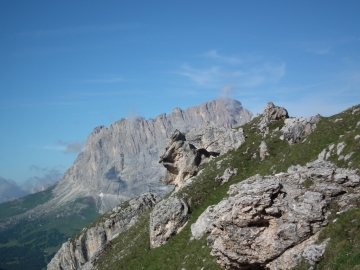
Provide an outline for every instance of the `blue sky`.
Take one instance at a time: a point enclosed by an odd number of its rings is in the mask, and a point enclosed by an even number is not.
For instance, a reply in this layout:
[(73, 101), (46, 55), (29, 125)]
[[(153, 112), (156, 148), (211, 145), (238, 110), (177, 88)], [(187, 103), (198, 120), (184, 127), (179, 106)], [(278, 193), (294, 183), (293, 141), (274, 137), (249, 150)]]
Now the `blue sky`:
[(287, 108), (291, 116), (309, 116), (319, 113), (325, 116), (332, 115), (360, 102), (360, 1), (170, 1), (0, 1), (0, 123), (1, 127), (0, 154), (0, 177), (20, 183), (53, 179), (70, 167), (93, 128), (99, 125), (109, 125), (120, 118), (132, 115), (153, 118), (162, 112), (170, 113), (174, 107), (184, 108), (225, 96), (233, 97), (254, 113), (261, 112), (268, 100)]

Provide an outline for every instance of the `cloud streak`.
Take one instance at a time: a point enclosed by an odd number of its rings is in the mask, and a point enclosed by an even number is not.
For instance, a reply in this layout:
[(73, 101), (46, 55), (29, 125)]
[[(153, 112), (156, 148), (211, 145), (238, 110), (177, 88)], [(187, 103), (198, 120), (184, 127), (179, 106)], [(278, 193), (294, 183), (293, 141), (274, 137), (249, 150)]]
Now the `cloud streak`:
[(80, 141), (71, 142), (67, 142), (62, 140), (58, 140), (55, 145), (46, 145), (41, 147), (41, 148), (46, 150), (61, 151), (65, 153), (66, 154), (77, 154), (84, 150), (85, 144), (84, 142)]
[(203, 56), (223, 62), (231, 64), (239, 64), (244, 63), (242, 62), (244, 61), (237, 57), (229, 57), (223, 56), (218, 54), (217, 50), (212, 50), (203, 54)]
[(223, 66), (216, 65), (206, 68), (196, 68), (187, 64), (182, 65), (179, 71), (174, 73), (185, 77), (200, 87), (215, 88), (220, 88), (226, 85), (236, 85), (242, 88), (254, 88), (269, 84), (276, 84), (286, 75), (286, 65), (283, 61), (278, 63), (272, 62), (253, 63), (247, 63), (241, 64), (235, 67)]

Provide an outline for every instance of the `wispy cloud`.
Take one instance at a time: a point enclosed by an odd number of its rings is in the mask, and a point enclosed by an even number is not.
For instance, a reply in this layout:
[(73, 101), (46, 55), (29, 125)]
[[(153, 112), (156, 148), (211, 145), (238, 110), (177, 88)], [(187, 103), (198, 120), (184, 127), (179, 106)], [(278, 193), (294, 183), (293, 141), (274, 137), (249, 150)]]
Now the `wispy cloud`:
[(250, 63), (242, 64), (241, 66), (233, 68), (228, 66), (214, 66), (207, 68), (196, 68), (187, 64), (181, 66), (180, 71), (174, 72), (187, 78), (198, 86), (212, 88), (219, 88), (225, 85), (236, 85), (243, 88), (253, 88), (261, 86), (265, 84), (275, 84), (285, 76), (286, 72), (286, 64), (282, 62), (278, 63), (262, 62), (264, 63)]
[(84, 150), (85, 143), (80, 141), (73, 142), (71, 143), (60, 140), (58, 140), (57, 143), (59, 146), (64, 147), (64, 150), (62, 150), (66, 153), (76, 153), (76, 154)]
[(7, 201), (16, 199), (27, 195), (31, 193), (42, 191), (49, 187), (58, 181), (61, 177), (63, 173), (59, 166), (56, 166), (52, 168), (44, 167), (46, 168), (35, 165), (29, 167), (30, 173), (36, 174), (36, 176), (29, 177), (23, 184), (19, 184), (14, 181), (10, 179), (6, 179), (0, 176), (0, 203)]
[(217, 51), (218, 50), (212, 50), (203, 54), (203, 56), (223, 62), (231, 64), (240, 64), (244, 61), (239, 58), (234, 56), (230, 57), (220, 55)]
[(183, 64), (185, 65), (182, 65), (180, 71), (176, 72), (174, 72), (178, 74), (186, 77), (197, 84), (197, 85), (204, 86), (212, 86), (217, 84), (218, 83), (218, 79), (222, 76), (222, 72), (219, 67), (213, 67), (202, 69), (194, 68), (187, 64)]
[(61, 151), (67, 154), (77, 154), (84, 150), (85, 143), (81, 141), (71, 142), (67, 142), (62, 140), (58, 140), (55, 145), (46, 145), (41, 147), (41, 148), (46, 150)]

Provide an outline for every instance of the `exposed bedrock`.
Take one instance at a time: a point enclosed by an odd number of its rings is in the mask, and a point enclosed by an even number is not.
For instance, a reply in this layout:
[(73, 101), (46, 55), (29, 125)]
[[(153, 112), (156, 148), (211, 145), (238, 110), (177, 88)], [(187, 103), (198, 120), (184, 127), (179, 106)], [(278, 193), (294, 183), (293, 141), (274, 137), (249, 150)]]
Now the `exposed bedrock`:
[(139, 197), (129, 201), (128, 206), (119, 206), (110, 211), (98, 222), (87, 229), (84, 228), (77, 236), (64, 243), (60, 249), (48, 265), (46, 269), (53, 270), (70, 270), (91, 268), (91, 266), (101, 254), (109, 241), (128, 229), (137, 221), (139, 215), (153, 207), (161, 198), (155, 194), (147, 193)]
[[(291, 269), (303, 258), (319, 258), (321, 255), (309, 255), (310, 250), (316, 250), (317, 247), (310, 248), (303, 254), (304, 250), (316, 241), (315, 234), (328, 224), (327, 217), (329, 213), (328, 207), (331, 202), (337, 202), (341, 209), (347, 209), (354, 205), (354, 200), (359, 197), (360, 178), (355, 171), (338, 168), (330, 162), (316, 160), (304, 166), (293, 166), (289, 168), (287, 173), (276, 174), (275, 176), (264, 176), (256, 175), (230, 187), (228, 192), (229, 197), (222, 200), (219, 204), (208, 207), (205, 211), (191, 227), (193, 238), (198, 239), (206, 233), (209, 233), (208, 241), (212, 249), (211, 254), (217, 258), (220, 265), (227, 269), (254, 269), (258, 267), (266, 267), (270, 269)], [(293, 253), (304, 255), (291, 257)], [(291, 252), (291, 248), (297, 248), (295, 252)], [(350, 193), (349, 187), (353, 187)], [(320, 250), (317, 254), (321, 254)]]
[(178, 130), (173, 133), (169, 141), (164, 153), (160, 158), (159, 162), (167, 169), (162, 181), (164, 183), (174, 185), (178, 188), (184, 185), (187, 179), (197, 175), (200, 165), (209, 161), (214, 157), (221, 155), (231, 150), (236, 150), (245, 142), (245, 138), (243, 134), (243, 130), (240, 127), (238, 130), (218, 127), (210, 123), (205, 123), (198, 128), (191, 130), (185, 135)]

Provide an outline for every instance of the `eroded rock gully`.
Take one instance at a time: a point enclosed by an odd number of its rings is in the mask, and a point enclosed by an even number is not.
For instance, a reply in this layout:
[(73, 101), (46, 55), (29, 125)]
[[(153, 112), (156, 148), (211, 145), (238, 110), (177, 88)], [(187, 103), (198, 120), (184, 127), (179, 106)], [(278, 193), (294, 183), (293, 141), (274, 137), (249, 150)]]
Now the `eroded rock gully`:
[[(193, 239), (198, 239), (209, 232), (208, 241), (212, 249), (211, 254), (217, 258), (219, 264), (226, 269), (275, 269), (292, 269), (303, 257), (317, 258), (308, 254), (312, 249), (307, 249), (307, 254), (302, 252), (316, 241), (318, 232), (328, 224), (329, 206), (330, 202), (337, 202), (341, 209), (345, 210), (353, 206), (355, 201), (359, 196), (360, 177), (352, 170), (338, 168), (333, 164), (322, 160), (318, 160), (303, 166), (291, 166), (287, 172), (270, 176), (264, 176), (256, 175), (230, 187), (228, 192), (229, 196), (216, 205), (210, 206), (191, 227)], [(348, 191), (348, 187), (352, 187), (352, 195)], [(297, 257), (293, 254), (302, 254)]]

